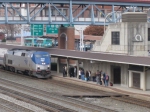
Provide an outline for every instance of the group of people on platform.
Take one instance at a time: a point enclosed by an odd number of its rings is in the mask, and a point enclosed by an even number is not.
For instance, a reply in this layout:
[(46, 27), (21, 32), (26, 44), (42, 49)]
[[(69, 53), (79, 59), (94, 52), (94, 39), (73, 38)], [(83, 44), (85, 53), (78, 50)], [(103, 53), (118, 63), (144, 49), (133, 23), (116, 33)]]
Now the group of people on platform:
[[(109, 75), (107, 73), (97, 70), (94, 74), (93, 72), (92, 74), (90, 70), (84, 71), (85, 70), (80, 68), (78, 72), (79, 76), (80, 77), (78, 78), (83, 80), (96, 82), (96, 83), (101, 85), (108, 86), (109, 80)], [(68, 72), (70, 77), (77, 77), (77, 68), (75, 67), (71, 67), (73, 68), (69, 68)], [(63, 77), (67, 76), (67, 68), (65, 65), (63, 68)]]
[(91, 81), (96, 82), (96, 83), (101, 85), (108, 86), (109, 80), (109, 75), (107, 73), (103, 72), (101, 71), (103, 70), (99, 71), (98, 69), (96, 73), (91, 73), (91, 71), (90, 70), (85, 72), (84, 74), (84, 70), (80, 69), (79, 72), (79, 78), (83, 80), (85, 78), (86, 81)]

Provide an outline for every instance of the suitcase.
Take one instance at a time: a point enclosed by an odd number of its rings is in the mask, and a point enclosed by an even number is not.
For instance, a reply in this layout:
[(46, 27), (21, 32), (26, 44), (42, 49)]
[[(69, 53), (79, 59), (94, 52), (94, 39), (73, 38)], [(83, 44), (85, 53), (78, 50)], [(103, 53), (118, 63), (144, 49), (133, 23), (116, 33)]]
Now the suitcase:
[(113, 84), (114, 83), (110, 82), (110, 86), (113, 86)]

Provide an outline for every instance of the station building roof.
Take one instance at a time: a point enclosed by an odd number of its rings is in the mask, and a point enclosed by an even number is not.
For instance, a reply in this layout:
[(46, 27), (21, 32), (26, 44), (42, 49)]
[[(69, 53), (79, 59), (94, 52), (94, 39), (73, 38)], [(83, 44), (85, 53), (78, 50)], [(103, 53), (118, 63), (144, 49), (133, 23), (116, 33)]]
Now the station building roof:
[(46, 51), (50, 53), (51, 55), (52, 56), (68, 58), (78, 59), (82, 59), (96, 61), (110, 62), (115, 63), (129, 64), (145, 66), (150, 66), (150, 57), (146, 56), (148, 57), (132, 56), (125, 55), (119, 54), (115, 54), (100, 52), (83, 52), (71, 50), (62, 49), (52, 48), (38, 48), (32, 47), (18, 46), (10, 45), (0, 44), (0, 48), (6, 48), (10, 49), (15, 48), (20, 48), (32, 50)]

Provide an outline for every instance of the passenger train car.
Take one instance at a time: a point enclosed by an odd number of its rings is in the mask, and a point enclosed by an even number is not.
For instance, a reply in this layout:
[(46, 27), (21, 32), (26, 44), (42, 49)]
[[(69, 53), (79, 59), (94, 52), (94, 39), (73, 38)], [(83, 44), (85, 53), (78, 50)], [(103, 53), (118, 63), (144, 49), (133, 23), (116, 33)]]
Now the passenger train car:
[(27, 46), (37, 46), (37, 38), (25, 38), (24, 41), (24, 45)]
[(29, 46), (40, 47), (49, 48), (53, 46), (52, 39), (42, 38), (25, 38), (24, 40), (24, 44), (25, 46)]
[(0, 55), (1, 56), (0, 61), (0, 66), (7, 70), (14, 72), (22, 72), (22, 73), (30, 75), (30, 76), (34, 76), (38, 78), (48, 78), (50, 77), (51, 69), (51, 65), (50, 67), (51, 61), (50, 54), (48, 52), (40, 51), (33, 51), (21, 49), (15, 49), (9, 50), (3, 49), (1, 48), (0, 50), (3, 54)]
[(53, 43), (52, 44), (52, 39), (42, 38), (38, 38), (37, 41), (37, 47), (42, 47), (47, 48), (52, 47)]

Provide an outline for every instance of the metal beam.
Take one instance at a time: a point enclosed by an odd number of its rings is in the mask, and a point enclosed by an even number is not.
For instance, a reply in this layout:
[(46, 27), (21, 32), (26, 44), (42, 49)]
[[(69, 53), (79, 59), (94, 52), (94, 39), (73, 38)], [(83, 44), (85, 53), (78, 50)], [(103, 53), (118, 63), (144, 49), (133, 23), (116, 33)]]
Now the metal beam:
[(30, 14), (29, 11), (30, 13), (29, 8), (29, 3), (27, 3), (27, 18), (29, 25), (30, 23)]
[(38, 15), (41, 11), (42, 10), (43, 10), (46, 5), (45, 3), (41, 9), (39, 9), (39, 11), (33, 16), (32, 16), (30, 20), (31, 20), (37, 16), (37, 13)]
[(27, 19), (23, 17), (20, 12), (13, 7), (12, 4), (8, 3), (11, 7), (11, 8), (17, 12), (22, 19), (26, 20)]
[(8, 11), (7, 7), (7, 3), (5, 3), (5, 22), (7, 25), (8, 21), (8, 16), (7, 9)]
[(51, 15), (51, 4), (49, 2), (49, 24), (53, 23), (52, 22)]
[[(31, 15), (33, 11), (34, 13), (35, 9), (41, 4), (37, 4), (39, 5), (35, 5), (37, 6), (35, 7), (34, 8), (30, 13)], [(28, 4), (29, 4), (29, 3), (28, 2)]]
[(87, 5), (75, 18), (72, 20), (75, 21), (87, 8), (91, 5)]
[(65, 17), (63, 13), (52, 3), (53, 7), (64, 17), (66, 21), (68, 21), (67, 17)]
[(72, 8), (72, 0), (70, 0), (70, 8), (69, 6), (70, 11), (69, 9), (70, 15), (70, 25), (72, 26), (73, 21), (73, 17)]
[(94, 17), (94, 13), (93, 4), (91, 7), (91, 18), (93, 25), (95, 22)]

